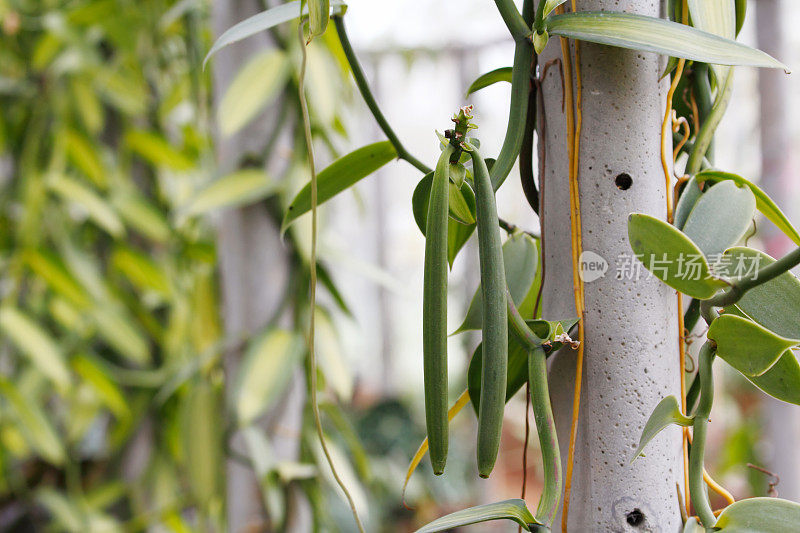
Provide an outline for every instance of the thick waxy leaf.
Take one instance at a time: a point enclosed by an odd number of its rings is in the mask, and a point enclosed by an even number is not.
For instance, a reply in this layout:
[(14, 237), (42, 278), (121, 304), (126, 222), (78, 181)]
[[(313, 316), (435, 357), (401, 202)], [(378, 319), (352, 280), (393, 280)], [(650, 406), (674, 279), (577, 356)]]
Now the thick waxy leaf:
[(38, 405), (37, 399), (25, 397), (20, 390), (4, 377), (0, 377), (0, 392), (5, 400), (9, 403), (16, 415), (19, 425), (25, 438), (33, 449), (43, 458), (51, 463), (58, 465), (62, 464), (66, 457), (65, 449), (58, 433), (46, 415), (44, 410)]
[(772, 222), (792, 240), (795, 244), (800, 245), (800, 234), (793, 226), (786, 216), (770, 197), (760, 188), (748, 180), (738, 175), (729, 173), (712, 170), (699, 172), (696, 176), (697, 182), (702, 183), (705, 181), (720, 181), (729, 180), (734, 182), (741, 186), (745, 186), (749, 188), (755, 197), (756, 201), (756, 207), (766, 218)]
[(684, 225), (682, 230), (700, 249), (708, 257), (717, 256), (733, 245), (739, 242), (749, 229), (755, 214), (756, 200), (749, 188), (739, 186), (730, 180), (715, 185), (701, 195), (695, 204)]
[[(758, 286), (746, 292), (736, 305), (745, 315), (773, 332), (784, 337), (800, 339), (800, 280), (789, 271), (766, 283)], [(773, 257), (754, 249), (743, 247), (736, 247), (729, 250), (714, 267), (715, 272), (728, 278), (750, 277), (773, 262)]]
[(795, 354), (792, 350), (787, 350), (773, 366), (762, 375), (756, 377), (744, 376), (753, 384), (767, 394), (773, 397), (786, 402), (800, 405), (800, 365)]
[(476, 224), (465, 225), (457, 222), (451, 217), (448, 221), (448, 262), (451, 268), (452, 268), (455, 259), (460, 251), (472, 235), (476, 228)]
[(690, 214), (696, 203), (702, 194), (702, 192), (694, 175), (685, 185), (682, 191), (675, 208), (674, 217), (674, 224), (678, 229), (683, 230), (685, 224)]
[(198, 192), (182, 210), (187, 216), (196, 215), (222, 208), (229, 208), (252, 204), (271, 195), (278, 190), (281, 183), (277, 180), (273, 180), (261, 169), (243, 169), (227, 175), (214, 181)]
[(222, 136), (228, 136), (235, 133), (245, 126), (261, 112), (265, 107), (276, 99), (288, 79), (290, 71), (290, 63), (286, 54), (280, 50), (267, 50), (252, 57), (238, 72), (228, 88), (219, 105), (217, 112), (217, 118)]
[(715, 35), (698, 30), (689, 26), (662, 19), (627, 13), (603, 12), (577, 12), (552, 16), (546, 22), (546, 27), (549, 34), (619, 47), (650, 52), (713, 64), (749, 66), (788, 69), (785, 65), (763, 52)]
[(62, 390), (67, 389), (71, 383), (71, 379), (64, 355), (52, 337), (34, 321), (17, 309), (6, 306), (0, 309), (0, 329), (29, 360), (37, 370), (47, 377)]
[(645, 447), (657, 434), (670, 425), (675, 424), (685, 427), (689, 427), (693, 422), (693, 418), (684, 416), (681, 412), (677, 398), (673, 396), (668, 396), (661, 401), (653, 411), (645, 425), (637, 448), (631, 461), (639, 457)]
[(694, 298), (703, 299), (711, 298), (717, 290), (726, 286), (722, 280), (712, 277), (707, 261), (698, 247), (683, 233), (672, 225), (648, 215), (634, 213), (629, 216), (628, 227), (629, 241), (634, 252), (645, 267), (659, 279), (671, 287)]
[(800, 340), (790, 339), (779, 336), (760, 325), (748, 319), (733, 315), (724, 314), (711, 323), (708, 333), (708, 338), (717, 342), (717, 354), (737, 370), (747, 376), (760, 376), (775, 364), (785, 351), (800, 344)]
[[(204, 59), (203, 68), (212, 55), (224, 47), (282, 23), (298, 18), (301, 14), (301, 4), (300, 0), (296, 0), (279, 5), (248, 18), (225, 31), (216, 41)], [(333, 0), (329, 3), (334, 7), (334, 13), (342, 13), (346, 6), (340, 1)], [(308, 14), (308, 7), (303, 5), (303, 14)]]
[(94, 222), (114, 237), (120, 238), (125, 235), (125, 227), (109, 203), (98, 195), (92, 190), (79, 181), (62, 176), (51, 178), (49, 185), (51, 189), (65, 200), (78, 206), (85, 211)]
[(304, 344), (302, 338), (295, 334), (284, 330), (270, 330), (255, 339), (249, 346), (245, 354), (237, 379), (235, 406), (240, 425), (246, 426), (272, 405), (273, 401), (279, 398), (288, 383), (286, 377), (300, 360), (304, 351)]
[[(475, 224), (476, 208), (474, 193), (469, 183), (463, 183), (461, 188), (451, 182), (449, 188), (449, 217), (463, 225)], [(425, 175), (417, 185), (412, 196), (412, 211), (418, 227), (424, 236), (427, 223), (427, 213), (433, 174), (432, 172)]]
[(691, 516), (686, 522), (682, 531), (684, 533), (705, 533), (706, 531), (704, 527), (699, 523), (697, 517)]
[(800, 522), (800, 504), (790, 501), (777, 498), (763, 497), (757, 497), (738, 501), (725, 508), (718, 518), (714, 528), (725, 533), (771, 533), (796, 531)]
[(325, 31), (327, 27), (329, 19), (330, 4), (330, 0), (308, 0), (309, 20), (309, 30), (312, 36), (322, 35)]
[(457, 511), (433, 521), (419, 529), (415, 533), (431, 533), (450, 530), (462, 526), (494, 520), (511, 520), (517, 523), (527, 531), (531, 531), (531, 526), (540, 525), (526, 506), (525, 501), (521, 499), (510, 499), (503, 501), (474, 507)]
[[(526, 234), (518, 233), (509, 237), (503, 245), (503, 256), (507, 285), (513, 301), (519, 307), (528, 293), (535, 279), (538, 265), (538, 254), (536, 244), (533, 238)], [(473, 329), (482, 329), (482, 303), (481, 288), (479, 284), (472, 299), (465, 318), (454, 334)]]
[(512, 71), (512, 67), (502, 67), (483, 74), (476, 79), (468, 88), (466, 94), (468, 96), (484, 88), (499, 82), (511, 82)]
[[(396, 157), (397, 153), (389, 141), (381, 141), (360, 148), (340, 158), (321, 171), (317, 176), (317, 194), (318, 204), (321, 204), (365, 178)], [(282, 225), (282, 232), (296, 219), (311, 210), (311, 187), (309, 183), (298, 193), (287, 209)]]

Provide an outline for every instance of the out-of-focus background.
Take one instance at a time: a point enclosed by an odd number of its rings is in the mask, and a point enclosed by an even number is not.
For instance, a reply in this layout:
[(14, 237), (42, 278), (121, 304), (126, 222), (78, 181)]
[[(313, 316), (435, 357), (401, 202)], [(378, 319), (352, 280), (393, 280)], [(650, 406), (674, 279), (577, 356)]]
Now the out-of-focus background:
[[(306, 530), (321, 524), (348, 532), (351, 520), (318, 449), (305, 398), (304, 360), (309, 222), (305, 216), (280, 237), (280, 212), (308, 179), (303, 140), (297, 125), (296, 75), (300, 56), (293, 24), (222, 50), (203, 71), (202, 60), (220, 31), (274, 3), (254, 0), (0, 0), (0, 509), (1, 531), (243, 530)], [(420, 319), (424, 241), (412, 216), (411, 197), (421, 173), (401, 160), (387, 166), (320, 209), (321, 296), (317, 316), (323, 418), (335, 457), (371, 530), (405, 531), (449, 510), (520, 495), (525, 417), (524, 394), (513, 399), (507, 411), (500, 464), (489, 481), (477, 479), (473, 462), (475, 417), (468, 411), (454, 419), (447, 473), (435, 479), (424, 460), (408, 486), (405, 509), (401, 494), (406, 468), (424, 434)], [(513, 44), (492, 2), (473, 0), (458, 3), (351, 0), (344, 21), (380, 107), (410, 152), (432, 167), (439, 150), (434, 130), (446, 130), (457, 107), (472, 103), (484, 154), (498, 153), (508, 118), (509, 84), (497, 83), (464, 100), (465, 89), (479, 74), (512, 64)], [(715, 141), (715, 165), (758, 181), (796, 221), (800, 196), (800, 83), (794, 75), (737, 68), (733, 100)], [(766, 494), (771, 477), (745, 465), (749, 462), (780, 474), (779, 495), (800, 501), (800, 413), (759, 394), (732, 374), (720, 373), (724, 400), (715, 405), (710, 471), (738, 497)], [(309, 48), (308, 84), (319, 169), (343, 153), (384, 138), (356, 91), (332, 28)], [(789, 0), (751, 0), (741, 41), (764, 49), (796, 69), (800, 66), (800, 4)], [(477, 251), (472, 240), (455, 260), (450, 280), (450, 330), (456, 330), (477, 286)], [(515, 170), (497, 196), (500, 215), (522, 228), (537, 232), (538, 220), (526, 206)], [(451, 399), (465, 387), (467, 363), (478, 338), (469, 333), (450, 337)], [(529, 452), (528, 497), (537, 497), (540, 460), (534, 437)], [(766, 227), (755, 236), (772, 256), (784, 253), (789, 245)]]

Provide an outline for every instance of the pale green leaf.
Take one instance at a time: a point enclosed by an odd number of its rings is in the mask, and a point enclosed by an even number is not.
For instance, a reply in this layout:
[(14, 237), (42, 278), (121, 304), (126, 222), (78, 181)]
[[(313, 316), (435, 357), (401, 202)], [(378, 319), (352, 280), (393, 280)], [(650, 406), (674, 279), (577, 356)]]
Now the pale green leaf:
[(708, 332), (708, 338), (716, 342), (717, 346), (717, 355), (743, 374), (747, 376), (760, 376), (775, 364), (785, 351), (800, 344), (800, 340), (784, 338), (774, 333), (749, 319), (734, 315), (724, 314), (712, 322)]
[(693, 418), (684, 416), (681, 412), (677, 398), (673, 396), (669, 396), (660, 401), (653, 411), (645, 425), (638, 445), (631, 462), (639, 457), (645, 447), (657, 434), (670, 425), (674, 424), (686, 427), (692, 426)]
[(567, 1), (565, 0), (541, 0), (545, 2), (543, 9), (543, 17), (548, 17), (555, 9), (557, 7)]
[[(218, 38), (206, 56), (203, 63), (204, 68), (210, 57), (222, 48), (280, 24), (298, 18), (301, 14), (301, 4), (300, 0), (295, 0), (277, 6), (252, 16), (238, 23), (227, 30)], [(330, 2), (334, 9), (334, 13), (343, 13), (345, 9), (343, 2), (335, 0)], [(308, 13), (307, 6), (303, 6), (303, 15)]]
[(330, 0), (308, 0), (309, 22), (309, 30), (312, 37), (322, 35), (325, 31), (327, 27), (329, 19), (330, 4)]
[(472, 83), (467, 90), (466, 97), (482, 89), (499, 82), (506, 82), (511, 83), (511, 79), (512, 67), (501, 67), (481, 75), (474, 81)]
[(703, 193), (696, 202), (684, 225), (682, 230), (700, 249), (708, 257), (716, 257), (730, 247), (738, 243), (747, 232), (752, 223), (756, 207), (756, 200), (749, 188), (740, 186), (731, 181), (727, 181), (715, 185)]
[[(517, 233), (509, 237), (503, 245), (502, 249), (506, 278), (509, 291), (515, 304), (519, 307), (535, 280), (538, 266), (538, 254), (536, 244), (533, 238), (523, 233)], [(482, 329), (482, 298), (480, 284), (474, 294), (463, 322), (453, 334), (469, 330)]]
[(282, 50), (266, 50), (252, 57), (238, 72), (225, 93), (219, 105), (217, 112), (217, 118), (222, 136), (228, 136), (235, 133), (245, 126), (261, 112), (265, 107), (276, 99), (288, 79), (290, 64), (287, 56)]
[(725, 533), (772, 533), (797, 531), (800, 520), (800, 503), (777, 498), (763, 497), (757, 497), (738, 501), (725, 508), (718, 518), (714, 528)]
[(187, 397), (182, 404), (180, 425), (181, 431), (180, 435), (186, 460), (190, 489), (198, 502), (207, 506), (212, 499), (222, 497), (221, 490), (223, 485), (222, 477), (224, 430), (223, 419), (220, 415), (222, 408), (220, 398), (212, 386), (205, 379), (198, 379), (192, 385)]
[(242, 169), (227, 175), (212, 182), (196, 193), (182, 210), (187, 215), (196, 215), (222, 208), (237, 207), (252, 204), (269, 196), (279, 188), (280, 182), (272, 179), (261, 169)]
[(158, 243), (164, 243), (169, 239), (172, 231), (162, 211), (155, 206), (146, 198), (137, 192), (116, 193), (112, 199), (112, 205), (129, 227)]
[(194, 166), (192, 161), (180, 151), (171, 146), (170, 143), (157, 133), (138, 130), (130, 130), (125, 135), (125, 142), (128, 147), (155, 167), (164, 167), (176, 171), (185, 171), (190, 169)]
[(531, 526), (540, 525), (528, 509), (523, 499), (510, 499), (504, 501), (482, 505), (454, 512), (431, 522), (419, 529), (415, 533), (432, 533), (445, 531), (467, 525), (495, 520), (512, 520), (521, 526), (527, 531), (531, 531)]
[(93, 315), (99, 336), (104, 340), (121, 355), (137, 365), (147, 365), (151, 360), (149, 344), (146, 338), (132, 318), (124, 309), (109, 305), (105, 305), (94, 310)]
[(29, 250), (23, 253), (25, 261), (33, 272), (46, 281), (53, 290), (63, 296), (74, 305), (80, 308), (84, 308), (90, 305), (91, 300), (85, 289), (74, 277), (59, 258), (54, 254), (47, 251)]
[(635, 213), (629, 216), (628, 225), (628, 233), (631, 246), (638, 259), (660, 280), (678, 291), (698, 299), (709, 299), (720, 289), (728, 285), (725, 282), (712, 276), (707, 261), (698, 247), (683, 233), (674, 226), (648, 215)]
[[(360, 148), (340, 158), (321, 171), (317, 176), (317, 201), (321, 204), (365, 178), (398, 156), (390, 141), (381, 141)], [(282, 233), (294, 220), (311, 210), (311, 188), (310, 183), (301, 189), (287, 209), (282, 225)]]
[(107, 187), (108, 183), (107, 176), (99, 155), (95, 149), (86, 138), (73, 130), (67, 130), (63, 133), (68, 157), (71, 162), (77, 167), (97, 186), (103, 188)]
[(68, 389), (71, 383), (71, 378), (64, 355), (54, 338), (49, 335), (42, 327), (29, 317), (13, 307), (5, 306), (0, 309), (0, 328), (21, 352), (28, 357), (33, 366), (62, 390)]
[(683, 230), (685, 224), (695, 204), (702, 194), (702, 192), (695, 176), (692, 176), (686, 183), (677, 202), (674, 213), (674, 224), (678, 229)]
[(111, 255), (110, 262), (115, 268), (121, 272), (138, 288), (145, 291), (153, 291), (165, 298), (169, 298), (172, 293), (171, 283), (163, 269), (147, 255), (130, 247), (121, 245), (116, 247)]
[(18, 426), (30, 446), (43, 458), (49, 462), (58, 465), (63, 464), (66, 457), (66, 452), (58, 433), (46, 415), (44, 410), (38, 405), (36, 399), (24, 396), (20, 390), (4, 377), (0, 377), (0, 389), (3, 399), (9, 403), (17, 418)]
[(352, 373), (342, 350), (338, 331), (330, 317), (325, 311), (318, 307), (316, 312), (315, 333), (315, 343), (319, 368), (324, 375), (326, 384), (335, 392), (339, 399), (348, 403), (352, 398), (354, 386)]
[(49, 183), (50, 188), (62, 198), (82, 208), (95, 223), (117, 239), (125, 236), (125, 227), (110, 203), (79, 181), (63, 176), (53, 176)]
[(701, 172), (696, 175), (697, 182), (702, 183), (705, 181), (720, 181), (729, 180), (734, 182), (741, 186), (748, 187), (756, 198), (756, 206), (759, 211), (789, 237), (795, 244), (800, 245), (800, 234), (793, 226), (786, 216), (770, 197), (760, 188), (748, 180), (738, 175), (730, 173), (713, 170), (707, 170)]
[[(688, 0), (688, 6), (693, 27), (705, 32), (716, 35), (729, 40), (735, 40), (736, 34), (736, 14), (733, 0)], [(727, 69), (718, 65), (712, 65), (718, 80), (723, 80), (727, 74)]]
[(98, 396), (109, 409), (116, 415), (118, 419), (125, 420), (131, 416), (131, 412), (122, 391), (108, 374), (105, 368), (92, 359), (84, 355), (78, 355), (73, 358), (71, 362), (71, 366), (76, 373), (89, 384)]
[(739, 43), (684, 25), (662, 19), (627, 13), (605, 12), (578, 12), (552, 16), (546, 22), (547, 31), (553, 35), (624, 48), (650, 52), (713, 64), (734, 65), (788, 69), (787, 67), (767, 54)]
[(305, 350), (305, 345), (301, 337), (286, 330), (274, 329), (261, 334), (252, 341), (245, 352), (236, 381), (235, 406), (239, 425), (247, 426), (269, 407), (282, 393), (289, 382), (287, 377), (299, 362)]

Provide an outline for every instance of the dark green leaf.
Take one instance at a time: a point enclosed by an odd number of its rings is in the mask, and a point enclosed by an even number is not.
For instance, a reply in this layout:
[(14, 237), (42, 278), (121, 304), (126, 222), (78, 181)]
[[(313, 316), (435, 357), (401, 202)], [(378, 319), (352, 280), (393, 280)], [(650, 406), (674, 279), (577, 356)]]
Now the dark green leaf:
[(712, 64), (735, 65), (788, 69), (789, 68), (765, 53), (727, 39), (695, 29), (689, 26), (657, 18), (627, 13), (605, 12), (579, 12), (552, 16), (545, 22), (549, 34), (625, 48), (658, 53)]
[(766, 372), (760, 376), (754, 377), (744, 376), (754, 385), (770, 396), (789, 403), (800, 405), (800, 365), (795, 354), (791, 350), (787, 350), (773, 366)]
[(524, 500), (518, 499), (511, 499), (503, 501), (474, 507), (457, 511), (433, 521), (418, 529), (416, 533), (432, 533), (450, 530), (462, 526), (489, 521), (505, 519), (515, 521), (527, 531), (531, 530), (531, 525), (539, 525), (534, 517), (527, 508)]
[[(318, 174), (317, 181), (318, 204), (321, 204), (365, 178), (398, 156), (390, 141), (381, 141), (360, 148), (336, 160)], [(311, 187), (309, 183), (298, 193), (287, 209), (283, 220), (281, 232), (285, 232), (286, 228), (295, 220), (311, 210)]]
[[(451, 219), (463, 225), (471, 225), (475, 224), (476, 208), (474, 193), (470, 185), (465, 181), (460, 189), (454, 183), (450, 183), (449, 190), (449, 215)], [(415, 221), (424, 236), (427, 220), (427, 212), (433, 175), (432, 172), (425, 175), (419, 182), (412, 195), (412, 209)]]
[(480, 75), (472, 84), (471, 84), (466, 93), (466, 97), (477, 91), (496, 83), (504, 81), (510, 83), (511, 79), (512, 67), (502, 67)]
[(631, 246), (640, 261), (659, 279), (671, 287), (690, 296), (700, 299), (709, 299), (721, 288), (725, 287), (726, 283), (719, 279), (711, 276), (709, 266), (699, 248), (683, 233), (672, 225), (648, 215), (634, 213), (629, 216), (628, 233)]

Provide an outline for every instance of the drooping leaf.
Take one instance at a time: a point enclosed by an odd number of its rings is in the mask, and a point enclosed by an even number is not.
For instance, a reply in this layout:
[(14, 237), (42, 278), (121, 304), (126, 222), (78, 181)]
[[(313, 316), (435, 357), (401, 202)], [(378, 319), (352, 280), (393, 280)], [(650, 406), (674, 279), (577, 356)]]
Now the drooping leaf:
[(189, 392), (182, 405), (180, 423), (181, 437), (188, 473), (190, 489), (197, 501), (204, 505), (209, 505), (213, 498), (219, 497), (222, 481), (222, 467), (224, 463), (223, 444), (224, 429), (222, 421), (220, 397), (213, 385), (204, 379), (197, 379), (192, 384)]
[(302, 338), (295, 334), (285, 330), (274, 329), (266, 331), (251, 342), (246, 351), (237, 377), (235, 404), (238, 422), (242, 426), (248, 425), (267, 409), (281, 395), (289, 381), (285, 378), (300, 360), (304, 351), (304, 344)]
[[(688, 0), (688, 5), (692, 26), (702, 31), (733, 41), (736, 36), (736, 16), (734, 2), (730, 0)], [(712, 65), (718, 80), (723, 80), (727, 74), (727, 68), (719, 65)]]
[(183, 153), (175, 148), (165, 139), (160, 135), (154, 132), (138, 130), (130, 130), (125, 135), (124, 139), (126, 144), (129, 148), (155, 167), (164, 167), (176, 171), (185, 171), (191, 169), (194, 165), (191, 159)]
[(755, 197), (757, 209), (769, 220), (788, 236), (795, 244), (800, 245), (800, 234), (793, 226), (786, 216), (770, 197), (760, 188), (748, 180), (738, 175), (730, 173), (713, 170), (708, 170), (700, 172), (696, 176), (697, 182), (702, 183), (706, 181), (721, 181), (728, 180), (732, 181), (740, 186), (744, 186), (749, 188)]
[(660, 401), (653, 411), (645, 425), (637, 448), (631, 462), (638, 458), (645, 447), (655, 436), (665, 428), (672, 424), (676, 424), (685, 427), (691, 426), (693, 422), (693, 418), (684, 416), (681, 412), (677, 398), (673, 396), (669, 396)]
[(624, 48), (650, 52), (713, 64), (734, 65), (788, 69), (787, 67), (767, 54), (739, 43), (681, 24), (658, 18), (628, 13), (606, 12), (578, 12), (552, 16), (546, 22), (547, 31), (553, 35)]
[(146, 337), (126, 308), (109, 304), (95, 308), (92, 314), (100, 337), (121, 355), (133, 363), (139, 365), (147, 365), (150, 361), (150, 348)]
[(707, 261), (698, 247), (683, 233), (672, 225), (645, 214), (634, 213), (629, 216), (628, 225), (628, 232), (630, 244), (637, 257), (650, 272), (667, 285), (694, 298), (703, 299), (711, 298), (719, 289), (726, 286), (725, 282), (712, 276)]
[(286, 53), (280, 50), (267, 50), (253, 56), (238, 72), (223, 96), (217, 110), (217, 118), (222, 136), (229, 136), (235, 133), (245, 126), (253, 119), (268, 105), (276, 99), (288, 79), (290, 71), (290, 63)]
[[(518, 233), (509, 237), (503, 245), (503, 256), (507, 285), (513, 301), (519, 307), (535, 280), (538, 264), (538, 256), (536, 244), (533, 238), (523, 233)], [(475, 329), (482, 329), (482, 299), (481, 290), (479, 285), (472, 299), (464, 320), (460, 326), (453, 334)]]
[(96, 150), (85, 137), (73, 130), (66, 130), (64, 133), (65, 145), (69, 160), (78, 168), (97, 186), (103, 188), (107, 187), (108, 183), (106, 172), (99, 155)]
[(5, 306), (0, 309), (0, 329), (29, 360), (38, 371), (47, 377), (62, 390), (68, 389), (72, 380), (63, 353), (55, 340), (36, 322), (18, 309), (9, 306)]
[(466, 95), (467, 97), (476, 92), (482, 89), (499, 82), (511, 82), (512, 67), (501, 67), (483, 74), (474, 81), (472, 83), (467, 90)]
[(733, 315), (724, 314), (711, 323), (707, 337), (717, 343), (717, 354), (737, 370), (747, 376), (760, 376), (775, 364), (785, 351), (800, 344), (800, 340), (783, 338), (751, 320)]
[[(746, 292), (736, 305), (746, 316), (779, 335), (789, 338), (800, 338), (800, 280), (789, 271), (766, 283), (753, 288)], [(735, 247), (728, 250), (718, 263), (714, 265), (714, 269), (718, 274), (729, 278), (748, 277), (756, 275), (759, 271), (775, 261), (772, 257), (760, 251), (744, 247)]]
[[(381, 141), (360, 148), (340, 158), (321, 171), (317, 176), (317, 182), (318, 204), (321, 204), (365, 178), (396, 157), (396, 151), (389, 141)], [(301, 189), (289, 206), (283, 220), (281, 232), (285, 231), (292, 222), (311, 209), (311, 188), (310, 183)]]
[(517, 523), (527, 531), (531, 531), (531, 526), (540, 525), (526, 506), (525, 501), (521, 499), (510, 499), (504, 501), (482, 505), (454, 512), (431, 522), (416, 531), (416, 533), (434, 533), (453, 529), (472, 524), (496, 520), (511, 520)]
[(236, 207), (251, 204), (268, 197), (279, 189), (280, 181), (271, 179), (262, 169), (242, 169), (227, 175), (212, 182), (196, 193), (182, 210), (187, 216), (191, 216), (206, 213), (216, 209)]
[(105, 368), (89, 357), (85, 355), (78, 355), (73, 358), (71, 362), (71, 366), (76, 373), (92, 387), (95, 392), (103, 402), (118, 419), (127, 419), (131, 414), (128, 404), (122, 391), (108, 374)]
[(25, 397), (19, 389), (11, 382), (4, 377), (0, 376), (0, 391), (3, 397), (10, 405), (16, 416), (23, 435), (33, 449), (44, 459), (51, 463), (58, 465), (62, 464), (66, 457), (64, 446), (57, 432), (36, 399)]
[(757, 497), (738, 501), (725, 508), (718, 518), (714, 526), (714, 530), (719, 530), (725, 533), (770, 533), (795, 531), (800, 523), (800, 504), (790, 501), (777, 498), (763, 497)]
[(153, 291), (165, 298), (170, 298), (172, 291), (171, 284), (164, 270), (146, 254), (127, 246), (120, 245), (115, 248), (111, 255), (110, 261), (113, 266), (122, 273), (139, 289)]
[(330, 4), (330, 0), (308, 0), (309, 20), (309, 30), (312, 37), (322, 35), (325, 31), (327, 27), (329, 19)]
[(792, 350), (787, 350), (773, 366), (763, 374), (759, 376), (745, 376), (751, 383), (767, 394), (777, 399), (800, 406), (800, 365), (795, 354)]
[(697, 201), (703, 193), (695, 175), (686, 182), (677, 203), (674, 212), (674, 224), (678, 229), (683, 230), (685, 223), (689, 216)]
[(324, 375), (326, 384), (334, 391), (340, 400), (347, 402), (351, 400), (354, 386), (353, 377), (343, 353), (338, 331), (329, 314), (321, 307), (316, 308), (315, 340), (318, 368)]
[[(301, 14), (301, 4), (300, 0), (295, 0), (274, 7), (250, 17), (226, 30), (216, 41), (206, 56), (203, 63), (204, 68), (211, 56), (224, 47), (285, 22), (298, 18)], [(331, 0), (331, 4), (335, 13), (342, 13), (345, 7), (341, 0)], [(308, 14), (307, 6), (303, 6), (303, 14)]]
[(63, 296), (74, 305), (80, 308), (86, 308), (90, 303), (90, 298), (86, 291), (68, 270), (61, 260), (54, 254), (48, 251), (28, 250), (23, 255), (25, 261), (34, 273), (46, 281), (53, 290)]
[(749, 188), (739, 186), (730, 180), (713, 186), (703, 193), (696, 202), (684, 225), (682, 230), (700, 249), (708, 257), (716, 257), (731, 246), (739, 242), (749, 229), (755, 214), (756, 200)]
[(164, 213), (138, 192), (129, 191), (115, 194), (111, 202), (115, 210), (122, 218), (129, 227), (156, 242), (163, 243), (168, 240), (172, 232), (171, 228), (165, 217)]
[(49, 182), (50, 188), (62, 198), (82, 208), (95, 223), (114, 237), (121, 238), (125, 235), (125, 228), (117, 214), (109, 203), (88, 187), (76, 180), (63, 176), (53, 176)]

